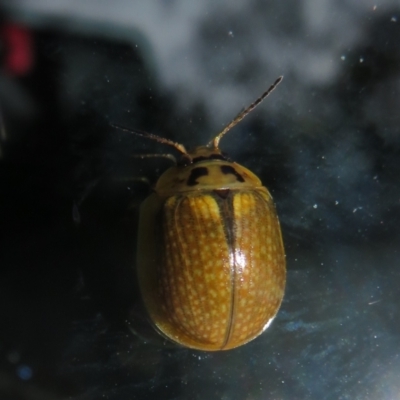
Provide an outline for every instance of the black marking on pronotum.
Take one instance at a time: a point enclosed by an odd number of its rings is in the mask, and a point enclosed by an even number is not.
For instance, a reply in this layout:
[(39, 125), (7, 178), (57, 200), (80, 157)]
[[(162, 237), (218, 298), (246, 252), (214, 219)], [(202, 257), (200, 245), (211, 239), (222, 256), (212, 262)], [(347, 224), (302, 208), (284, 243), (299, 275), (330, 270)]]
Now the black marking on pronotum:
[(245, 181), (243, 177), (231, 166), (225, 165), (224, 165), (220, 167), (222, 173), (225, 174), (233, 174), (239, 182), (243, 182)]
[(194, 186), (198, 184), (197, 179), (202, 176), (208, 175), (208, 169), (205, 167), (197, 167), (192, 170), (189, 177), (187, 181), (187, 185), (190, 186)]

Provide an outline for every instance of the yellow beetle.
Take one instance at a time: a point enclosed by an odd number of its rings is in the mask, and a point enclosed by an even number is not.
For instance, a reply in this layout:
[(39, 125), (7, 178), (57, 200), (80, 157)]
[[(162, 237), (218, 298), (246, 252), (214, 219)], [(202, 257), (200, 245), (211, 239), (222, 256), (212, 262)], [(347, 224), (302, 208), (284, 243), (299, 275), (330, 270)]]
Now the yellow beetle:
[(158, 331), (173, 342), (190, 348), (207, 351), (228, 350), (247, 343), (262, 333), (269, 325), (276, 314), (283, 298), (286, 278), (285, 257), (279, 222), (271, 195), (254, 173), (237, 163), (227, 160), (218, 147), (220, 139), (272, 92), (282, 79), (281, 76), (262, 96), (243, 111), (231, 122), (207, 145), (188, 151), (182, 145), (151, 134), (132, 132), (175, 147), (182, 155), (181, 162), (163, 173), (156, 184), (153, 193), (141, 204), (139, 224), (137, 268), (142, 297), (151, 320)]

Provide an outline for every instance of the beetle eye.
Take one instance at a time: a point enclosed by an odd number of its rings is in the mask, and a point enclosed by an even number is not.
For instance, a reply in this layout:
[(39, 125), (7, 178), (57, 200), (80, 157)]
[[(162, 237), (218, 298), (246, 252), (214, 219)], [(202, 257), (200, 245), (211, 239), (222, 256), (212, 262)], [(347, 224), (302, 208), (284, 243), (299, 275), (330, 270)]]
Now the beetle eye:
[(178, 167), (184, 167), (189, 165), (193, 163), (193, 160), (187, 156), (186, 155), (182, 155), (178, 161), (177, 164)]
[(232, 162), (232, 160), (228, 155), (227, 153), (223, 152), (221, 152), (221, 156), (223, 157), (222, 159), (229, 162)]

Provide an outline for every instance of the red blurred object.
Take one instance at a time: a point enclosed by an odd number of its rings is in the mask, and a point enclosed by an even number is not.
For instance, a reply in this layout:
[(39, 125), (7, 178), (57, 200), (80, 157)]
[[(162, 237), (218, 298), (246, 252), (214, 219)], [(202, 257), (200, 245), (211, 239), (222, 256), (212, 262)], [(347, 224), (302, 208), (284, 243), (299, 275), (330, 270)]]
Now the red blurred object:
[(6, 73), (10, 75), (19, 75), (17, 76), (26, 75), (33, 68), (34, 62), (34, 45), (33, 36), (29, 29), (15, 24), (5, 24), (1, 29), (1, 38), (3, 46), (3, 67)]

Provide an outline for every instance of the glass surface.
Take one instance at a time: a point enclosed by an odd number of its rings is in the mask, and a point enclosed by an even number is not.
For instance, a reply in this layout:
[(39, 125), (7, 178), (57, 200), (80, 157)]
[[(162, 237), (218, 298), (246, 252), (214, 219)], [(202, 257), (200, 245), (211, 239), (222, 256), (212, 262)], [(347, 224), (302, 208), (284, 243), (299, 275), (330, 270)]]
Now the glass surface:
[[(0, 368), (0, 399), (362, 399), (396, 400), (400, 392), (399, 270), (400, 180), (400, 7), (397, 1), (363, 2), (353, 1), (217, 2), (167, 1), (156, 3), (124, 1), (103, 2), (89, 1), (2, 0), (0, 6), (2, 18), (0, 92), (1, 123), (0, 162), (1, 179)], [(157, 134), (191, 147), (206, 143), (242, 109), (249, 105), (281, 74), (285, 78), (272, 95), (221, 140), (220, 149), (258, 175), (274, 197), (282, 227), (287, 259), (287, 288), (278, 316), (263, 335), (243, 347), (224, 352), (199, 352), (175, 346), (155, 333), (142, 311), (135, 273), (136, 234), (138, 207), (161, 172), (171, 164), (168, 158), (141, 158), (136, 155), (175, 152), (166, 146), (113, 128), (110, 123)]]

